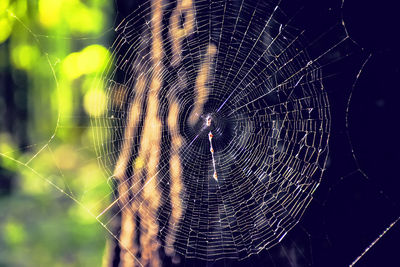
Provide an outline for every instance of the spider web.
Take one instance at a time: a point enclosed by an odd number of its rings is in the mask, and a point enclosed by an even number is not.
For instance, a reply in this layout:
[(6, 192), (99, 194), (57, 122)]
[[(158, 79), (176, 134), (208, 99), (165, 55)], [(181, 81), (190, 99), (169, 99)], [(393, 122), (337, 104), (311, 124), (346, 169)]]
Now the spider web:
[[(181, 11), (182, 28), (193, 22), (194, 29), (181, 39), (178, 64), (174, 52), (174, 39), (169, 33), (175, 29), (172, 24), (173, 10), (180, 6), (165, 2), (161, 3), (162, 15), (163, 54), (160, 62), (154, 64), (151, 43), (156, 38), (153, 27), (156, 23), (151, 15), (155, 3), (146, 3), (126, 18), (116, 29), (117, 37), (112, 48), (114, 59), (100, 81), (106, 84), (109, 108), (108, 117), (95, 119), (97, 150), (101, 162), (109, 176), (119, 176), (119, 157), (128, 162), (123, 167), (123, 179), (114, 179), (115, 187), (127, 186), (124, 191), (117, 192), (116, 200), (101, 213), (99, 218), (106, 217), (106, 227), (121, 218), (125, 212), (133, 214), (142, 221), (148, 215), (153, 223), (160, 225), (156, 238), (164, 247), (171, 232), (174, 236), (174, 250), (187, 258), (214, 260), (223, 258), (242, 259), (278, 244), (301, 218), (321, 180), (327, 160), (330, 129), (330, 107), (327, 93), (323, 85), (323, 68), (335, 61), (334, 53), (344, 54), (349, 37), (341, 23), (334, 24), (328, 32), (316, 33), (317, 39), (309, 41), (305, 30), (294, 26), (304, 18), (295, 6), (288, 8), (279, 1), (264, 2), (196, 1), (192, 6), (195, 19), (191, 22), (188, 10)], [(141, 172), (135, 165), (144, 160), (140, 155), (141, 143), (152, 137), (144, 136), (146, 120), (144, 114), (148, 103), (144, 87), (151, 87), (151, 75), (158, 75), (164, 86), (158, 96), (158, 115), (163, 124), (161, 144), (150, 147), (160, 153), (156, 174), (147, 178), (145, 173), (136, 178), (134, 172)], [(184, 143), (177, 153), (180, 163), (179, 181), (173, 181), (170, 159), (175, 152), (173, 135), (181, 135)], [(178, 118), (179, 127), (171, 129), (167, 123), (172, 94), (179, 105)], [(148, 186), (151, 190), (150, 200), (160, 198), (156, 213), (147, 207), (142, 195)], [(202, 78), (207, 80), (203, 89), (196, 88), (197, 79), (203, 72), (202, 66), (206, 60), (209, 73)], [(198, 101), (203, 103), (195, 123), (189, 123)], [(179, 198), (172, 196), (173, 183), (180, 183)], [(217, 53), (213, 57), (206, 51), (210, 45), (214, 45)], [(154, 73), (155, 64), (164, 64), (162, 73)], [(179, 210), (179, 217), (169, 223), (175, 208)], [(202, 94), (203, 98), (196, 97), (196, 90), (206, 90)], [(139, 237), (149, 230), (140, 228)], [(103, 138), (104, 129), (107, 133), (112, 139)], [(211, 119), (211, 126), (207, 126), (206, 118)], [(114, 235), (123, 236), (119, 229)], [(130, 117), (136, 115), (135, 122)]]
[[(324, 178), (324, 173), (329, 165), (329, 140), (331, 136), (332, 106), (331, 99), (336, 97), (331, 85), (343, 63), (358, 49), (351, 39), (337, 10), (324, 20), (311, 16), (310, 6), (302, 3), (283, 1), (199, 1), (181, 3), (157, 2), (144, 2), (115, 28), (116, 38), (110, 49), (112, 56), (106, 70), (100, 74), (93, 87), (105, 87), (107, 100), (97, 99), (100, 107), (105, 100), (107, 107), (106, 116), (91, 118), (97, 159), (104, 170), (112, 193), (108, 195), (99, 195), (100, 210), (87, 208), (79, 196), (62, 183), (42, 175), (41, 171), (30, 167), (31, 163), (51, 148), (58, 131), (64, 127), (63, 114), (59, 113), (54, 135), (34, 155), (21, 162), (2, 152), (2, 157), (16, 161), (48, 182), (58, 191), (72, 199), (92, 216), (117, 240), (121, 250), (134, 259), (135, 264), (146, 264), (143, 247), (152, 247), (175, 259), (179, 256), (210, 261), (225, 259), (243, 260), (255, 254), (270, 253), (272, 264), (280, 262), (271, 251), (285, 242), (309, 265), (314, 265), (311, 246), (304, 251), (291, 233), (302, 218)], [(384, 235), (397, 223), (397, 219), (353, 261), (354, 265)], [(131, 219), (133, 226), (129, 236), (121, 227), (127, 217)], [(295, 266), (297, 260), (281, 246), (286, 261)], [(357, 172), (362, 173), (353, 149), (352, 156), (357, 166), (348, 172), (349, 176)], [(155, 56), (156, 49), (152, 45), (157, 37), (161, 42), (161, 55)], [(303, 240), (309, 243), (313, 236), (302, 227)], [(57, 84), (56, 68), (50, 57), (46, 56)], [(160, 3), (162, 18), (155, 16), (155, 3)], [(26, 27), (40, 44), (45, 36), (39, 36)], [(185, 29), (182, 37), (170, 33), (174, 30)], [(156, 92), (156, 105), (150, 101), (152, 92)], [(346, 120), (349, 112), (351, 96), (346, 106)], [(175, 10), (179, 10), (176, 21), (171, 20)], [(149, 116), (152, 106), (156, 107), (154, 116)], [(150, 167), (152, 160), (157, 163), (155, 168)], [(146, 140), (150, 145), (145, 149)]]

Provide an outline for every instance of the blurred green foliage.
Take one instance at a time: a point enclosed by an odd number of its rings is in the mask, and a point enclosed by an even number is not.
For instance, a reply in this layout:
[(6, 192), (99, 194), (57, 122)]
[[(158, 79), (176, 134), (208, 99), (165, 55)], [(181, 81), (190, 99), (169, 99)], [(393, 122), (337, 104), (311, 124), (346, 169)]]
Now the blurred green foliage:
[(0, 184), (0, 266), (101, 266), (105, 248), (106, 231), (96, 220), (93, 215), (99, 214), (106, 206), (110, 198), (111, 191), (105, 175), (99, 166), (94, 149), (89, 117), (104, 116), (106, 109), (106, 96), (101, 84), (92, 82), (110, 59), (108, 50), (106, 33), (113, 25), (113, 2), (104, 0), (0, 0)]

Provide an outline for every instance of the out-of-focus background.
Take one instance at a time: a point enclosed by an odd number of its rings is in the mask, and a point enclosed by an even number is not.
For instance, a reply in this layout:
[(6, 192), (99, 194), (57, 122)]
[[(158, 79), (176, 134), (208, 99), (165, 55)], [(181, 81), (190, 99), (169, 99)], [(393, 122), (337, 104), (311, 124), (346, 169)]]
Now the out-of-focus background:
[[(109, 59), (108, 44), (112, 39), (108, 34), (114, 25), (114, 2), (106, 0), (0, 0), (0, 154), (0, 249), (0, 266), (101, 266), (106, 237), (105, 230), (85, 208), (96, 214), (109, 200), (110, 189), (97, 162), (93, 148), (89, 116), (102, 116), (105, 108), (93, 103), (93, 99), (105, 97), (103, 88), (92, 86), (94, 77)], [(84, 207), (77, 204), (61, 190), (78, 200)]]
[[(109, 48), (114, 37), (114, 27), (138, 5), (138, 1), (108, 0), (0, 0), (0, 266), (101, 266), (105, 255), (107, 232), (95, 218), (111, 200), (111, 193), (107, 178), (97, 161), (89, 118), (104, 115), (106, 107), (99, 105), (106, 96), (101, 84), (92, 85), (96, 76), (110, 59)], [(297, 230), (310, 242), (303, 251), (302, 244), (295, 244), (311, 266), (341, 266), (349, 264), (399, 216), (398, 169), (400, 144), (398, 135), (399, 93), (399, 55), (397, 7), (359, 0), (361, 1), (344, 1), (343, 15), (350, 35), (362, 48), (365, 57), (373, 53), (354, 87), (348, 118), (350, 126), (345, 129), (346, 105), (353, 80), (346, 82), (345, 94), (337, 94), (343, 105), (333, 95), (330, 99), (338, 111), (333, 116), (330, 165), (312, 202), (303, 219), (287, 239), (293, 238)], [(398, 261), (399, 224), (398, 224), (362, 258), (358, 266), (394, 266)], [(235, 264), (255, 265), (271, 255), (266, 251), (244, 263)], [(356, 164), (348, 142), (347, 129), (357, 158)], [(356, 72), (362, 65), (352, 68)]]

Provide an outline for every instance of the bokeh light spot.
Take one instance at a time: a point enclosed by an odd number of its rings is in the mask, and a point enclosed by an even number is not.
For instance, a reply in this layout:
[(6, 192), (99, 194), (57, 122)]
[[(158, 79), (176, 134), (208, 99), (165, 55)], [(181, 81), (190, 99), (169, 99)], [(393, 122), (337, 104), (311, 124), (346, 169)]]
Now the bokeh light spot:
[(23, 242), (26, 236), (25, 231), (23, 225), (14, 221), (10, 221), (5, 224), (3, 232), (5, 241), (10, 245), (17, 245)]
[(11, 56), (12, 61), (13, 65), (17, 68), (29, 70), (32, 67), (39, 56), (39, 52), (37, 48), (33, 46), (25, 45), (19, 45), (12, 49)]
[(106, 63), (108, 59), (109, 54), (107, 49), (100, 45), (90, 45), (82, 50), (81, 52), (75, 52), (68, 55), (65, 59), (63, 63), (63, 72), (68, 78), (72, 80), (77, 78), (81, 76), (81, 75), (94, 73), (102, 69)]
[(84, 99), (84, 108), (85, 110), (89, 115), (97, 117), (105, 113), (107, 100), (106, 96), (102, 90), (98, 89), (91, 89), (85, 94)]
[(41, 24), (46, 27), (52, 27), (57, 25), (60, 21), (61, 16), (60, 15), (61, 8), (63, 1), (61, 0), (53, 1), (55, 0), (40, 0), (39, 3), (39, 19)]

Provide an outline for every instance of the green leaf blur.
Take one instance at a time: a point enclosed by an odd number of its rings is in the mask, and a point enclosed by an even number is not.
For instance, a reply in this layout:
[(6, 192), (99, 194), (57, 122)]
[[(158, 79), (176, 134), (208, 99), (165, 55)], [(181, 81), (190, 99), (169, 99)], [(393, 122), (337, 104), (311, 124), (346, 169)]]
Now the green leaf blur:
[(106, 244), (107, 232), (94, 217), (106, 207), (112, 192), (107, 182), (107, 177), (99, 166), (94, 148), (90, 118), (106, 115), (106, 96), (101, 83), (94, 83), (96, 77), (111, 59), (108, 49), (110, 38), (107, 33), (113, 26), (113, 1), (97, 0), (1, 0), (0, 5), (0, 266), (101, 266)]

